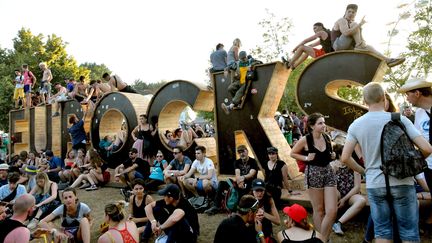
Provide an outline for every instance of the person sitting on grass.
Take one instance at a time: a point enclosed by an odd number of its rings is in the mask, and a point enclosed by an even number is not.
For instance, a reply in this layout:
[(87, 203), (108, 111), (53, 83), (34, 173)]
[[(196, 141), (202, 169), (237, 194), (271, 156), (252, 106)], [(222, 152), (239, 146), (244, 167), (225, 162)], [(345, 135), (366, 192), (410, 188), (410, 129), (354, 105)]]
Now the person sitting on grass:
[(124, 202), (119, 202), (114, 204), (112, 203), (105, 205), (105, 221), (109, 226), (108, 230), (98, 239), (98, 243), (107, 243), (118, 242), (131, 243), (135, 243), (139, 242), (139, 233), (137, 227), (133, 221), (127, 220), (124, 209), (125, 205)]
[(23, 185), (18, 184), (19, 179), (20, 181), (20, 176), (18, 172), (13, 172), (8, 174), (8, 184), (4, 185), (0, 187), (0, 201), (6, 202), (10, 204), (10, 205), (14, 204), (15, 200), (16, 199), (20, 196), (27, 193), (25, 186)]
[(182, 188), (183, 184), (178, 182), (180, 177), (186, 175), (189, 170), (191, 166), (192, 162), (189, 157), (183, 154), (183, 150), (180, 146), (173, 148), (173, 152), (174, 158), (165, 169), (164, 171), (164, 175), (165, 181), (167, 184), (172, 183), (178, 183), (182, 191), (182, 192), (184, 196), (184, 189)]
[(335, 233), (339, 235), (343, 235), (342, 225), (350, 220), (359, 213), (366, 205), (367, 201), (365, 197), (360, 194), (361, 182), (361, 175), (340, 162), (339, 159), (342, 153), (343, 145), (337, 144), (334, 147), (334, 151), (336, 154), (336, 160), (331, 163), (332, 166), (335, 171), (337, 181), (338, 197), (339, 198), (338, 205), (338, 212), (345, 208), (348, 208), (343, 215), (333, 224), (332, 228)]
[(36, 200), (36, 204), (37, 212), (34, 218), (30, 222), (27, 227), (32, 230), (36, 227), (38, 223), (40, 218), (43, 218), (49, 214), (60, 205), (58, 194), (58, 188), (57, 183), (50, 181), (46, 173), (40, 171), (36, 176), (36, 186), (29, 193), (34, 196)]
[(311, 225), (307, 221), (308, 214), (305, 208), (298, 204), (293, 204), (292, 206), (283, 208), (283, 213), (288, 217), (283, 221), (287, 229), (278, 232), (277, 236), (279, 242), (283, 243), (298, 242), (319, 243), (323, 243), (323, 237), (320, 233), (315, 231)]
[(103, 173), (107, 168), (107, 166), (94, 148), (92, 148), (87, 151), (88, 155), (90, 164), (88, 173), (81, 174), (74, 182), (70, 187), (75, 188), (82, 183), (84, 184), (78, 188), (83, 189), (85, 188), (86, 191), (91, 191), (96, 190), (98, 189), (97, 184), (104, 182)]
[(60, 171), (59, 174), (60, 179), (62, 182), (66, 182), (70, 184), (72, 183), (74, 179), (76, 179), (74, 175), (73, 170), (78, 166), (76, 162), (75, 150), (71, 150), (67, 153), (67, 157), (64, 160), (65, 167), (64, 170)]
[[(186, 190), (192, 193), (195, 197), (199, 196), (198, 192), (204, 193), (206, 196), (217, 189), (218, 182), (217, 179), (216, 172), (213, 161), (206, 157), (206, 148), (203, 146), (197, 146), (195, 149), (196, 160), (192, 164), (191, 168), (186, 175), (179, 178), (179, 179), (184, 186)], [(200, 175), (194, 175), (196, 171)]]
[[(315, 33), (314, 35), (309, 37), (304, 40), (298, 45), (293, 50), (294, 55), (291, 59), (287, 60), (283, 57), (281, 57), (287, 68), (294, 69), (304, 61), (305, 61), (309, 55), (313, 58), (317, 58), (326, 54), (334, 51), (331, 44), (330, 30), (325, 28), (322, 23), (318, 22), (313, 25), (313, 30)], [(313, 48), (319, 45), (321, 45), (321, 49)], [(310, 42), (313, 42), (308, 46), (305, 45)]]
[[(62, 193), (63, 204), (58, 207), (50, 214), (41, 220), (38, 227), (44, 228), (50, 230), (57, 239), (66, 240), (71, 239), (76, 242), (90, 243), (91, 234), (90, 232), (91, 218), (90, 214), (91, 210), (88, 205), (78, 200), (75, 189), (73, 188), (66, 188)], [(59, 216), (61, 220), (61, 226), (57, 230), (52, 222)]]
[(273, 231), (272, 224), (280, 225), (280, 218), (274, 201), (272, 197), (266, 192), (265, 183), (262, 179), (255, 179), (252, 183), (252, 194), (259, 202), (259, 207), (257, 215), (257, 219), (261, 222), (262, 226), (262, 230), (267, 241), (273, 238)]
[(133, 194), (129, 197), (129, 208), (130, 212), (129, 219), (135, 223), (138, 228), (139, 233), (143, 233), (146, 225), (148, 221), (145, 210), (145, 206), (154, 201), (154, 200), (150, 195), (146, 193), (145, 182), (141, 179), (135, 179), (132, 183)]
[(143, 240), (145, 241), (149, 239), (152, 233), (159, 237), (163, 232), (168, 238), (166, 242), (187, 243), (192, 243), (196, 242), (200, 231), (200, 227), (198, 219), (198, 214), (191, 204), (185, 198), (181, 196), (180, 188), (174, 184), (170, 184), (157, 193), (164, 198), (157, 201), (152, 202), (145, 207), (146, 214), (148, 219), (148, 223), (143, 234)]
[(131, 184), (133, 180), (139, 178), (145, 180), (147, 179), (150, 173), (150, 166), (148, 162), (138, 157), (138, 152), (136, 148), (131, 148), (129, 151), (129, 158), (124, 162), (115, 168), (115, 178), (118, 182), (118, 180), (127, 185), (127, 188), (131, 188)]
[(163, 170), (168, 166), (167, 162), (164, 158), (162, 151), (159, 150), (156, 155), (156, 159), (153, 161), (153, 165), (152, 165), (150, 174), (148, 180), (146, 180), (146, 189), (152, 191), (156, 191), (158, 186), (164, 184), (164, 177)]

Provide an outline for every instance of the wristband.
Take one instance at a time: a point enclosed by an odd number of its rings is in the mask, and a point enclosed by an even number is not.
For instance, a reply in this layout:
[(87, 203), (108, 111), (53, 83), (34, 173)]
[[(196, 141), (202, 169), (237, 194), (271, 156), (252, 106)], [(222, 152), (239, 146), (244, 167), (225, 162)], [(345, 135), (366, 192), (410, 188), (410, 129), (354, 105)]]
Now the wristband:
[(260, 238), (264, 237), (264, 234), (261, 230), (259, 233), (258, 231), (257, 237)]
[(308, 156), (305, 156), (305, 160), (303, 161), (308, 161)]
[(152, 223), (157, 222), (154, 218), (153, 220), (149, 221)]

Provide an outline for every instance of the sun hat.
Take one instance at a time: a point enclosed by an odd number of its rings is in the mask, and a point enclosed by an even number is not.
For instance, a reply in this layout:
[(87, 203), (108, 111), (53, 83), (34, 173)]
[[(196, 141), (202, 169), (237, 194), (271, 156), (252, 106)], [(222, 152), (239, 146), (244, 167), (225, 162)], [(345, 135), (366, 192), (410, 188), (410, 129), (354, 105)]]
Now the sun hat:
[(288, 206), (283, 209), (283, 212), (292, 219), (296, 222), (299, 223), (303, 220), (307, 218), (307, 213), (306, 209), (302, 206), (298, 204), (293, 204), (292, 206)]
[(406, 81), (404, 85), (397, 91), (400, 93), (405, 93), (412, 90), (423, 88), (432, 87), (432, 82), (428, 81), (424, 79), (414, 78), (415, 79), (410, 79)]

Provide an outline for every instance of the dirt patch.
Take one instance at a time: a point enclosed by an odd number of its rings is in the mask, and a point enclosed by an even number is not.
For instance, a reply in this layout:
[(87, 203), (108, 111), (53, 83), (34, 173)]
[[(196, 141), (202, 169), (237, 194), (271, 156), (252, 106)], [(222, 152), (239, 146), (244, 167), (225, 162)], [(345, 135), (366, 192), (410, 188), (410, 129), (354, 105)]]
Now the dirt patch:
[[(78, 196), (81, 201), (89, 205), (92, 210), (93, 224), (91, 230), (92, 234), (92, 238), (91, 242), (97, 242), (97, 238), (99, 237), (99, 225), (104, 221), (104, 206), (109, 203), (118, 201), (123, 199), (119, 192), (119, 189), (115, 188), (101, 188), (98, 190), (89, 192), (82, 190), (78, 190)], [(367, 211), (353, 221), (344, 225), (343, 227), (345, 232), (345, 236), (340, 236), (333, 234), (330, 236), (333, 243), (346, 242), (360, 242), (363, 240), (365, 223), (367, 215)], [(198, 243), (208, 243), (213, 242), (214, 235), (219, 224), (228, 214), (220, 214), (212, 216), (208, 216), (205, 214), (199, 214), (200, 227), (201, 234), (198, 239)], [(422, 235), (421, 242), (432, 242), (432, 237), (428, 236)], [(275, 233), (279, 231), (283, 228), (283, 225), (273, 227)], [(151, 195), (157, 199), (161, 197), (157, 195)], [(283, 222), (284, 217), (281, 217), (281, 222)], [(278, 214), (282, 215), (281, 210)]]

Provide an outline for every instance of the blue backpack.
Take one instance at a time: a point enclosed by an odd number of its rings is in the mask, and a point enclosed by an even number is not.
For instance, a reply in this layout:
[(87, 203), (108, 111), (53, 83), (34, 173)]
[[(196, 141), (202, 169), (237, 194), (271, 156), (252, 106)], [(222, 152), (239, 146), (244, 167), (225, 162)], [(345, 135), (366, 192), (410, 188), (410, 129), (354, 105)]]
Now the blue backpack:
[(232, 211), (236, 211), (239, 199), (239, 194), (237, 190), (231, 180), (232, 179), (227, 179), (227, 182), (229, 186), (229, 189), (225, 197), (225, 208), (229, 211), (234, 212)]

